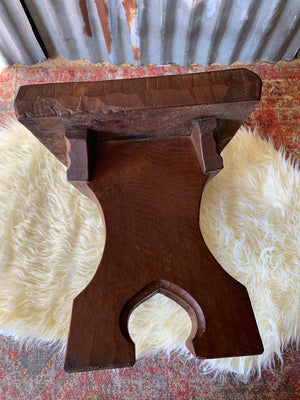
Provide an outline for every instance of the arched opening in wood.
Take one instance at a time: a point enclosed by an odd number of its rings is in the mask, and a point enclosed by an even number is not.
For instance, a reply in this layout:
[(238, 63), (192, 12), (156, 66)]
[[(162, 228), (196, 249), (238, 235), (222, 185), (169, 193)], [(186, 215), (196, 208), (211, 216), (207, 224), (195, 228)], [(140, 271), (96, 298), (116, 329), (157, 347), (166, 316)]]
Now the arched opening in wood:
[(133, 343), (133, 342), (128, 329), (128, 323), (131, 313), (142, 303), (151, 297), (158, 293), (160, 293), (168, 297), (180, 305), (188, 314), (191, 320), (191, 331), (189, 336), (187, 339), (185, 344), (187, 348), (194, 356), (196, 355), (194, 350), (193, 341), (196, 334), (200, 337), (205, 332), (205, 317), (200, 306), (190, 294), (177, 285), (169, 281), (160, 279), (152, 282), (143, 288), (130, 299), (126, 303), (123, 308), (120, 315), (120, 328), (124, 337), (130, 342)]

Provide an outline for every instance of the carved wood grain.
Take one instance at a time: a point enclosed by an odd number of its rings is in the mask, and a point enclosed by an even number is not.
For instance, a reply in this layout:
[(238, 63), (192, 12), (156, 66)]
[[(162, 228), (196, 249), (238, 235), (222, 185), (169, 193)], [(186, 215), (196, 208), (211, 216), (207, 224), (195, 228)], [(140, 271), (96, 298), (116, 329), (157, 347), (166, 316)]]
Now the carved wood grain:
[(263, 349), (246, 288), (227, 274), (212, 256), (203, 239), (199, 227), (199, 209), (202, 192), (206, 182), (222, 168), (220, 153), (260, 99), (261, 81), (255, 74), (243, 69), (207, 73), (114, 81), (39, 85), (21, 87), (15, 102), (16, 114), (19, 120), (33, 132), (59, 160), (68, 165), (68, 179), (80, 190), (96, 202), (105, 221), (106, 231), (106, 244), (100, 265), (92, 281), (74, 301), (65, 365), (66, 371), (76, 371), (129, 366), (135, 363), (134, 345), (127, 329), (129, 315), (136, 306), (155, 293), (163, 293), (176, 301), (186, 309), (192, 321), (192, 331), (186, 345), (195, 356), (208, 358), (260, 354)]

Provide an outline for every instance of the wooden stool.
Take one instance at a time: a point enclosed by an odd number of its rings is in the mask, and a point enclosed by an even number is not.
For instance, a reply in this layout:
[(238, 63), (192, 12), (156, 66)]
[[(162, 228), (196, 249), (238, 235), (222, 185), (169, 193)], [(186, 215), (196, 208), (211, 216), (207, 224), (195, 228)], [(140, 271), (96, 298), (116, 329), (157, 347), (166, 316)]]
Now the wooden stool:
[(133, 309), (155, 293), (162, 293), (179, 303), (188, 313), (192, 322), (192, 331), (185, 345), (196, 357), (209, 358), (259, 354), (263, 348), (246, 288), (227, 274), (212, 256), (203, 239), (199, 227), (199, 208), (202, 191), (207, 180), (222, 169), (222, 160), (219, 154), (260, 100), (261, 81), (258, 76), (244, 68), (217, 72), (98, 82), (45, 84), (21, 87), (15, 101), (16, 117), (61, 161), (68, 166), (67, 176), (71, 183), (97, 203), (106, 225), (106, 243), (100, 266), (91, 282), (74, 301), (65, 364), (66, 371), (77, 371), (132, 366), (135, 361), (134, 345), (128, 332), (128, 318)]

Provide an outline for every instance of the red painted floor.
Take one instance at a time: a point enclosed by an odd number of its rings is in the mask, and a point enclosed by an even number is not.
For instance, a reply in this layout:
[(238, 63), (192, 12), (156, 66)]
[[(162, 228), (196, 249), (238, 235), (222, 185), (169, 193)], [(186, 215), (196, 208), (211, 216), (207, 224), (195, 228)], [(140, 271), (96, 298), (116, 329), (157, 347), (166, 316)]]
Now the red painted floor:
[[(275, 373), (265, 372), (261, 380), (252, 379), (247, 384), (228, 378), (223, 382), (214, 381), (209, 377), (202, 376), (194, 360), (187, 360), (181, 356), (172, 356), (169, 362), (165, 356), (138, 361), (133, 368), (127, 369), (68, 374), (63, 371), (63, 355), (57, 354), (56, 350), (45, 347), (18, 350), (19, 345), (5, 337), (0, 337), (0, 399), (146, 399), (254, 399), (300, 399), (300, 357), (294, 345), (285, 352), (284, 367), (275, 366)], [(300, 104), (300, 64), (282, 63), (276, 65), (260, 64), (246, 67), (259, 74), (263, 82), (262, 98), (260, 103), (245, 123), (252, 128), (257, 126), (263, 136), (272, 136), (277, 147), (283, 145), (288, 152), (300, 159), (300, 120), (299, 116)], [(128, 78), (207, 71), (228, 68), (192, 66), (188, 67), (170, 66), (118, 67), (113, 66), (101, 68), (75, 66), (77, 67), (50, 67), (26, 68), (22, 67), (0, 68), (0, 123), (4, 121), (8, 115), (14, 115), (13, 106), (14, 97), (20, 85), (50, 82), (63, 82)]]

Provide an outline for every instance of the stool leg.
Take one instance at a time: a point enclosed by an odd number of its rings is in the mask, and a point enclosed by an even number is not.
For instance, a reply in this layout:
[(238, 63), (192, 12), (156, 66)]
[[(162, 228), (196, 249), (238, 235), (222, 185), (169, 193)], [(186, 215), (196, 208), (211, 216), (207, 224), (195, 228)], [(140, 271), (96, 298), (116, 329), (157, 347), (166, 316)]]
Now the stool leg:
[[(135, 361), (135, 351), (134, 344), (129, 336), (125, 338), (121, 330), (119, 318), (122, 309), (117, 305), (119, 298), (116, 299), (116, 293), (104, 287), (106, 285), (101, 285), (101, 287), (94, 288), (93, 281), (74, 301), (70, 329), (65, 362), (65, 370), (68, 372), (127, 367), (134, 365)], [(94, 293), (99, 293), (99, 296), (95, 296)]]
[[(132, 365), (135, 361), (134, 346), (127, 330), (128, 317), (132, 309), (154, 293), (159, 292), (171, 297), (186, 309), (192, 319), (193, 333), (187, 341), (188, 349), (198, 357), (221, 357), (261, 353), (262, 348), (253, 313), (246, 289), (227, 274), (210, 253), (201, 235), (199, 227), (199, 206), (202, 190), (209, 176), (204, 173), (220, 167), (215, 148), (211, 145), (210, 158), (195, 153), (194, 145), (204, 140), (195, 127), (194, 141), (189, 137), (148, 140), (101, 142), (95, 146), (95, 153), (99, 155), (92, 172), (92, 180), (88, 184), (103, 209), (106, 231), (106, 244), (99, 268), (91, 283), (78, 297), (74, 303), (66, 362), (66, 370), (85, 370), (99, 368), (114, 368)], [(204, 150), (208, 149), (214, 137), (210, 135), (210, 139), (204, 142)], [(199, 155), (204, 162), (199, 164)]]

